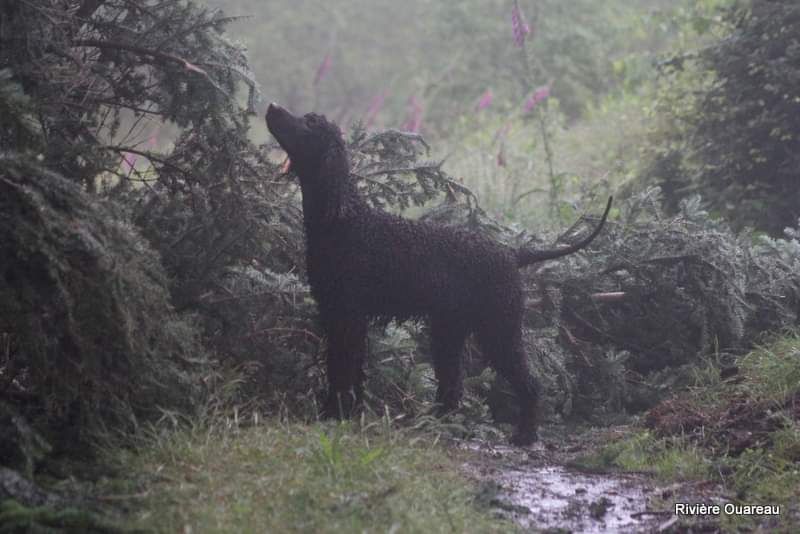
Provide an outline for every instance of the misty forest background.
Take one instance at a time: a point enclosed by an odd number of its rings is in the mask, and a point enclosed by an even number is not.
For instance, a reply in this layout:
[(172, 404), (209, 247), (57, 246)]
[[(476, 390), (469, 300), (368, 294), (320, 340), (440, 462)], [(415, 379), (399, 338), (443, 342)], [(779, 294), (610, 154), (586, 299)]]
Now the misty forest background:
[[(318, 394), (324, 387), (324, 347), (304, 273), (302, 218), (297, 184), (281, 170), (284, 156), (267, 134), (262, 114), (271, 100), (299, 113), (318, 110), (341, 125), (349, 144), (354, 176), (373, 205), (442, 224), (463, 225), (510, 244), (542, 246), (573, 236), (575, 219), (592, 222), (610, 193), (617, 197), (609, 224), (587, 251), (524, 271), (529, 300), (524, 341), (541, 382), (545, 424), (576, 421), (604, 424), (643, 414), (667, 399), (699, 381), (740, 375), (743, 355), (761, 344), (794, 339), (800, 308), (800, 8), (796, 0), (519, 0), (410, 1), (379, 0), (207, 0), (27, 0), (0, 2), (0, 448), (4, 476), (33, 482), (53, 458), (80, 456), (97, 443), (122, 442), (140, 432), (235, 412), (242, 419), (316, 420)], [(430, 415), (434, 386), (424, 324), (407, 323), (371, 330), (367, 410), (407, 425), (463, 437), (501, 438), (515, 410), (512, 395), (469, 345), (466, 406), (445, 425)], [(768, 405), (786, 416), (743, 437), (731, 430), (734, 453), (770, 445), (774, 431), (798, 433), (799, 351), (781, 355), (782, 400)], [(765, 413), (764, 397), (752, 398), (748, 425)], [(0, 494), (31, 506), (39, 489), (28, 495)], [(784, 459), (797, 473), (800, 446)], [(691, 432), (665, 423), (659, 432)]]

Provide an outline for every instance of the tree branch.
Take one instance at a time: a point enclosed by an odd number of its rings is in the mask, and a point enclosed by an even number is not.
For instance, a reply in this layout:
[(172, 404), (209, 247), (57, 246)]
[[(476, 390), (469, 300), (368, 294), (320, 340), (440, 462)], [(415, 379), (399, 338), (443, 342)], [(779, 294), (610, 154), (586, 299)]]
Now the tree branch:
[(191, 175), (190, 172), (172, 163), (149, 152), (137, 150), (129, 147), (123, 147), (108, 145), (106, 145), (101, 148), (119, 153), (129, 153), (144, 157), (151, 161), (172, 169), (186, 175)]
[(144, 56), (148, 56), (165, 63), (174, 63), (179, 65), (189, 71), (197, 73), (204, 77), (212, 86), (227, 96), (227, 92), (214, 81), (208, 73), (203, 69), (185, 59), (175, 55), (154, 50), (130, 44), (92, 39), (73, 40), (72, 46), (79, 47), (91, 47), (103, 49), (108, 49), (121, 50)]

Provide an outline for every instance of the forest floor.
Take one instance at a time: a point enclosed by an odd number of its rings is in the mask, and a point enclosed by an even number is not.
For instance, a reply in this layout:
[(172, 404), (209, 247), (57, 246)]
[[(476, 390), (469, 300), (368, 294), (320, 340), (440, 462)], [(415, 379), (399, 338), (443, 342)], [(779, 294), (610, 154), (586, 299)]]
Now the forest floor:
[[(461, 446), (476, 454), (467, 458), (462, 469), (481, 484), (489, 502), (522, 527), (581, 532), (689, 532), (800, 532), (800, 337), (794, 334), (778, 337), (738, 359), (724, 374), (714, 367), (698, 368), (698, 385), (681, 392), (650, 409), (638, 425), (589, 428), (543, 425), (540, 444), (526, 449), (472, 442)], [(676, 515), (677, 504), (695, 505), (694, 509)]]
[[(662, 402), (629, 425), (611, 424), (542, 424), (539, 442), (529, 448), (508, 447), (496, 431), (494, 441), (455, 438), (468, 428), (443, 421), (372, 415), (346, 422), (292, 421), (216, 413), (172, 425), (143, 428), (134, 443), (100, 449), (99, 465), (70, 464), (44, 469), (36, 482), (54, 495), (53, 505), (29, 509), (11, 500), (0, 503), (0, 532), (43, 530), (81, 532), (515, 532), (800, 532), (800, 336), (783, 337), (738, 359), (736, 368), (725, 373), (705, 371), (706, 385), (690, 388)], [(676, 515), (676, 503), (708, 508), (719, 504), (721, 512), (697, 510)], [(745, 505), (771, 507), (767, 512), (740, 508)], [(741, 507), (729, 512), (725, 505)]]
[(512, 520), (523, 529), (548, 532), (643, 532), (684, 531), (684, 527), (691, 527), (694, 531), (713, 532), (721, 528), (719, 519), (712, 516), (694, 518), (675, 515), (675, 502), (688, 503), (722, 504), (730, 500), (718, 483), (702, 480), (669, 482), (650, 472), (626, 472), (600, 467), (587, 459), (596, 458), (607, 444), (622, 441), (637, 433), (628, 426), (577, 429), (573, 427), (551, 426), (542, 429), (543, 438), (534, 446), (526, 449), (484, 442), (465, 442), (461, 447), (469, 451), (462, 465), (464, 474), (479, 484), (479, 499), (487, 502), (501, 516)]
[[(696, 468), (697, 459), (685, 453), (659, 457), (641, 447), (648, 432), (636, 427), (616, 426), (605, 428), (545, 425), (539, 442), (528, 449), (479, 440), (449, 440), (444, 444), (429, 433), (351, 423), (266, 424), (235, 431), (175, 435), (176, 439), (119, 459), (135, 473), (125, 493), (140, 501), (128, 510), (126, 524), (136, 530), (200, 532), (513, 532), (729, 532), (743, 526), (739, 518), (723, 514), (675, 515), (675, 503), (718, 505), (739, 501), (718, 483)], [(652, 463), (652, 469), (624, 470), (615, 464), (622, 449), (643, 453), (642, 461)], [(744, 529), (758, 531), (769, 523), (757, 521)]]
[[(698, 448), (673, 442), (668, 445), (641, 426), (609, 426), (603, 427), (543, 425), (539, 442), (525, 449), (496, 442), (443, 438), (437, 432), (413, 430), (380, 419), (371, 421), (292, 423), (269, 420), (247, 427), (221, 422), (153, 434), (142, 447), (108, 450), (103, 474), (82, 482), (72, 476), (53, 487), (61, 494), (83, 495), (81, 510), (26, 509), (7, 501), (0, 509), (0, 526), (6, 521), (9, 531), (31, 531), (35, 527), (68, 532), (474, 532), (763, 532), (796, 532), (800, 521), (797, 511), (798, 474), (790, 469), (764, 469), (764, 459), (747, 454), (729, 464), (728, 473)], [(707, 513), (703, 515), (675, 514), (676, 503), (724, 507), (726, 503), (781, 506), (781, 517)], [(744, 477), (759, 482), (743, 492), (735, 481)]]

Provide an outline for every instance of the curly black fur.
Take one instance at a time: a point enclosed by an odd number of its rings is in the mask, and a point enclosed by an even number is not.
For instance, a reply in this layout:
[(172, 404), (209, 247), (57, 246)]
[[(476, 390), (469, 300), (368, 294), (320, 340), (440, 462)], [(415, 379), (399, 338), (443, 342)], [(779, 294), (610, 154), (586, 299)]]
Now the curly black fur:
[(372, 208), (363, 199), (350, 177), (347, 151), (339, 128), (316, 113), (298, 117), (272, 103), (266, 114), (267, 127), (290, 157), (291, 167), (300, 180), (307, 245), (308, 278), (328, 340), (327, 370), (330, 390), (322, 412), (328, 416), (348, 416), (361, 396), (368, 321), (373, 318), (390, 319), (429, 318), (434, 367), (438, 383), (437, 399), (446, 411), (456, 409), (462, 395), (462, 350), (466, 337), (473, 332), (482, 350), (497, 371), (514, 386), (522, 409), (515, 442), (526, 444), (536, 440), (537, 383), (530, 373), (522, 342), (523, 291), (518, 267), (537, 261), (565, 255), (587, 245), (602, 228), (602, 222), (590, 236), (577, 245), (548, 251), (519, 251), (472, 232), (410, 220)]

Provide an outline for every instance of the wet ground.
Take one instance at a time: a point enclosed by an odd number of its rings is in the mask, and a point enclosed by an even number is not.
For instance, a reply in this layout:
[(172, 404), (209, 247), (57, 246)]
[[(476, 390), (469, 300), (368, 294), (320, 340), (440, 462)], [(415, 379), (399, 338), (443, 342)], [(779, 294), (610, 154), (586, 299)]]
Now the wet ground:
[[(501, 515), (510, 518), (527, 530), (538, 531), (594, 533), (641, 532), (687, 532), (686, 523), (680, 523), (673, 513), (674, 502), (711, 502), (720, 499), (720, 488), (701, 484), (669, 485), (660, 484), (646, 473), (588, 473), (571, 466), (572, 460), (595, 450), (610, 439), (617, 439), (626, 429), (585, 430), (581, 432), (559, 428), (545, 435), (540, 443), (526, 449), (474, 441), (463, 445), (468, 449), (479, 454), (471, 454), (464, 467), (482, 486), (482, 498)], [(717, 532), (716, 524), (699, 524), (694, 521), (692, 531)]]

